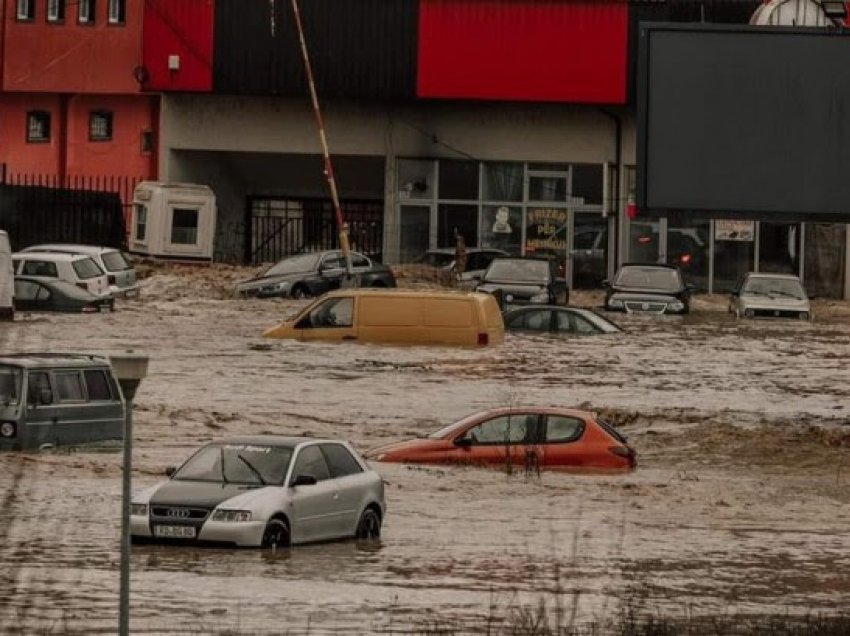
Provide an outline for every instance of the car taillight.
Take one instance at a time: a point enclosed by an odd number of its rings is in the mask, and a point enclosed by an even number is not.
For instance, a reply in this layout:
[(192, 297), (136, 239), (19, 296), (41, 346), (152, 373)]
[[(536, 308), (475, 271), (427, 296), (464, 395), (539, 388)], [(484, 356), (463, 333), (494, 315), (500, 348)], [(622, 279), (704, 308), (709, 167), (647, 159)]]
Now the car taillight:
[(82, 311), (84, 313), (92, 313), (100, 311), (99, 306), (95, 304), (88, 304), (83, 306)]
[(608, 448), (609, 452), (617, 456), (622, 457), (629, 460), (631, 466), (636, 466), (636, 455), (633, 449), (627, 446), (613, 446)]
[(478, 345), (488, 345), (489, 341), (489, 337), (488, 333), (484, 332), (482, 332), (478, 334)]
[(685, 264), (686, 264), (690, 263), (691, 259), (691, 255), (689, 254), (685, 254), (680, 257), (680, 261)]
[(108, 275), (107, 278), (109, 284), (111, 285), (115, 285), (116, 283), (116, 277), (113, 275)]
[(651, 242), (651, 237), (647, 236), (641, 236), (638, 238), (638, 242), (642, 244), (646, 244)]

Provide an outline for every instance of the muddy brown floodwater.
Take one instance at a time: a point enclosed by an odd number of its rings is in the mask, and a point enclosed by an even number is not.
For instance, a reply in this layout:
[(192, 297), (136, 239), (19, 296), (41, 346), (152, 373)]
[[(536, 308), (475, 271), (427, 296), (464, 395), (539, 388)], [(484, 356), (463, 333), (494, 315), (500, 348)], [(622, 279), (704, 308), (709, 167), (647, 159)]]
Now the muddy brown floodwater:
[[(400, 633), (424, 626), (450, 625), (472, 630), (515, 606), (561, 602), (579, 623), (612, 616), (630, 594), (663, 613), (843, 611), (850, 600), (850, 303), (818, 303), (816, 322), (735, 321), (726, 315), (723, 298), (700, 298), (691, 317), (654, 319), (615, 317), (628, 331), (619, 335), (567, 340), (510, 336), (502, 347), (482, 350), (309, 344), (261, 339), (259, 333), (304, 303), (292, 301), (240, 301), (229, 296), (230, 285), (244, 270), (163, 270), (146, 279), (141, 300), (120, 302), (115, 314), (68, 316), (23, 315), (13, 324), (0, 326), (0, 351), (82, 351), (108, 354), (134, 348), (151, 356), (149, 375), (138, 391), (135, 414), (134, 491), (157, 482), (166, 466), (179, 462), (200, 443), (219, 436), (252, 433), (307, 434), (348, 438), (361, 449), (432, 430), (476, 409), (512, 404), (579, 405), (605, 412), (629, 436), (639, 455), (639, 470), (623, 476), (546, 473), (540, 478), (489, 470), (375, 464), (387, 482), (388, 513), (381, 542), (370, 547), (351, 542), (309, 546), (275, 552), (139, 546), (132, 551), (132, 633)], [(117, 627), (121, 453), (78, 450), (0, 455), (0, 633), (114, 633)], [(578, 302), (597, 303), (599, 296), (575, 294)]]

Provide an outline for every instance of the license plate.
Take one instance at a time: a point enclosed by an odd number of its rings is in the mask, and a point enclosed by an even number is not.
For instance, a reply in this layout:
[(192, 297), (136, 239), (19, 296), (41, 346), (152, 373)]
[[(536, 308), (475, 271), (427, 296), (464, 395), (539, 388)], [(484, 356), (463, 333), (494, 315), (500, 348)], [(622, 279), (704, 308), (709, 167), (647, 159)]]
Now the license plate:
[(191, 526), (179, 526), (157, 525), (154, 528), (154, 535), (158, 537), (179, 538), (195, 538), (196, 534), (196, 529)]

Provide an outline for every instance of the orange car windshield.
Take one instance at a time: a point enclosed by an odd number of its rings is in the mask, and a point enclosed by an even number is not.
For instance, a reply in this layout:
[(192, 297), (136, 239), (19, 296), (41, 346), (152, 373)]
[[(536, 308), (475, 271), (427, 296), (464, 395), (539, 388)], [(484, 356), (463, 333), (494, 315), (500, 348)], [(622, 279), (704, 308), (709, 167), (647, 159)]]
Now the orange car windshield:
[(461, 431), (472, 422), (478, 420), (480, 417), (481, 413), (477, 412), (465, 417), (462, 419), (427, 435), (426, 438), (431, 439), (445, 439), (453, 434)]

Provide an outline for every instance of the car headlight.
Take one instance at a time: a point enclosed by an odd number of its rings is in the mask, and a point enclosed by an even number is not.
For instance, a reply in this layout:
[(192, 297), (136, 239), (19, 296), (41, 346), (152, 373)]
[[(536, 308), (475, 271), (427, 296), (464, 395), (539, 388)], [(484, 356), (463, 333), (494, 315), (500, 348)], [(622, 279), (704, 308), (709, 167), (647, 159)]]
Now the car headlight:
[(531, 297), (530, 300), (531, 303), (540, 304), (546, 304), (549, 300), (549, 296), (547, 292), (541, 292)]
[(679, 301), (675, 301), (669, 304), (669, 309), (673, 311), (680, 311), (685, 308), (684, 307), (683, 303)]
[(148, 516), (148, 504), (131, 503), (131, 516)]
[(620, 300), (614, 299), (610, 299), (608, 302), (608, 307), (613, 308), (621, 308), (624, 306), (622, 301)]
[(218, 509), (213, 514), (212, 521), (235, 522), (243, 522), (250, 521), (252, 517), (251, 512), (246, 510), (236, 510)]

